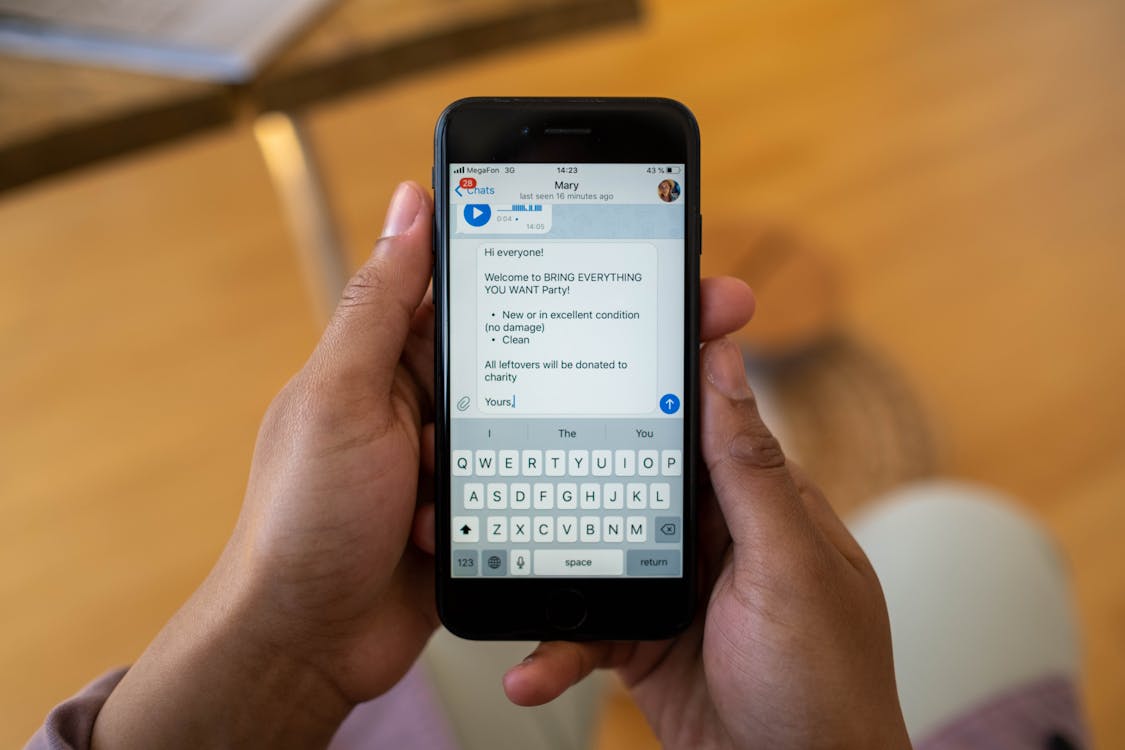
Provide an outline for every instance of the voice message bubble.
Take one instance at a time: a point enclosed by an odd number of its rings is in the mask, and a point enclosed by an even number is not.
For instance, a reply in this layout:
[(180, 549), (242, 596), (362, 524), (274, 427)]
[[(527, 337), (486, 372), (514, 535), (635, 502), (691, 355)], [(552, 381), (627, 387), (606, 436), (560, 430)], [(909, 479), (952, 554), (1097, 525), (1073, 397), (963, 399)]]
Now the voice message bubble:
[(552, 414), (639, 414), (652, 412), (657, 405), (657, 248), (646, 243), (523, 242), (489, 242), (477, 248), (478, 408), (487, 413)]
[(453, 206), (457, 217), (457, 232), (469, 234), (544, 234), (550, 231), (552, 226), (552, 205), (548, 203), (471, 203)]

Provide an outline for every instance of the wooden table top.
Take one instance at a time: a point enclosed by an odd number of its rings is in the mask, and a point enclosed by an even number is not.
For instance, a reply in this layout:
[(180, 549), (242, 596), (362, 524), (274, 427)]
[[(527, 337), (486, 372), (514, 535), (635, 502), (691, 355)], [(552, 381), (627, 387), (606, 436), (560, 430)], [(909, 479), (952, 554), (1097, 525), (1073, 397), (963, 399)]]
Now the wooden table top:
[[(646, 0), (643, 22), (470, 60), (317, 108), (307, 117), (354, 267), (369, 254), (398, 179), (430, 177), (433, 121), (446, 103), (470, 93), (622, 95), (657, 94), (682, 99), (697, 114), (703, 134), (704, 273), (740, 273), (759, 293), (758, 313), (739, 339), (762, 347), (832, 322), (850, 338), (827, 341), (816, 361), (787, 363), (778, 392), (759, 394), (785, 419), (791, 446), (839, 508), (854, 500), (861, 470), (869, 487), (885, 482), (892, 423), (915, 415), (893, 384), (908, 384), (936, 438), (940, 473), (999, 487), (1050, 529), (1073, 580), (1085, 654), (1082, 687), (1096, 747), (1125, 747), (1125, 545), (1125, 312), (1124, 193), (1125, 49), (1121, 42), (1125, 3), (1115, 0), (1068, 3), (1049, 0), (789, 0), (782, 2)], [(227, 127), (128, 159), (0, 195), (0, 600), (0, 747), (20, 747), (53, 705), (108, 668), (132, 662), (209, 571), (235, 523), (260, 419), (270, 399), (306, 359), (320, 329), (303, 303), (300, 271), (250, 128)], [(593, 747), (648, 750), (640, 717), (633, 732)], [(913, 471), (928, 452), (898, 441), (898, 466)], [(808, 282), (808, 255), (833, 268), (830, 284)], [(795, 318), (818, 310), (829, 293), (838, 296), (824, 317)], [(762, 250), (794, 258), (789, 269), (762, 257)], [(893, 364), (895, 380), (873, 370)]]
[(274, 59), (251, 84), (234, 86), (0, 55), (0, 191), (108, 158), (234, 122), (268, 110), (294, 110), (476, 54), (638, 18), (638, 0), (364, 0), (345, 0), (332, 8)]

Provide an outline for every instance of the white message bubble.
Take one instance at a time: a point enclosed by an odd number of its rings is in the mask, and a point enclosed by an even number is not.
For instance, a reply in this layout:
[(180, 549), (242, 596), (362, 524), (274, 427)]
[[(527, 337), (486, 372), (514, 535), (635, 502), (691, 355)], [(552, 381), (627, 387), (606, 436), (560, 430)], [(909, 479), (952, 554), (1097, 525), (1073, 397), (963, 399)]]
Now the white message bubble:
[(645, 413), (655, 410), (657, 339), (657, 249), (649, 243), (520, 242), (485, 242), (477, 248), (478, 305), (477, 309), (478, 405), (482, 412), (533, 414), (610, 414)]

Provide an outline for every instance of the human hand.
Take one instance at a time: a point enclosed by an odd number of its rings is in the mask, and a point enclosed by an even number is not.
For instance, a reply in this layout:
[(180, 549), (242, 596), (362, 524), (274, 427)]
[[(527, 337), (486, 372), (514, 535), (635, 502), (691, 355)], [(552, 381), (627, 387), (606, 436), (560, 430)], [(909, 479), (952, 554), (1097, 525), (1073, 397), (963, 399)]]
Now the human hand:
[(597, 667), (615, 668), (665, 748), (909, 748), (909, 742), (897, 697), (886, 606), (877, 577), (861, 549), (819, 491), (785, 456), (759, 415), (738, 348), (727, 339), (706, 343), (702, 353), (702, 450), (712, 486), (702, 488), (699, 512), (701, 580), (709, 601), (692, 626), (677, 638), (662, 642), (542, 643), (529, 658), (506, 673), (503, 686), (513, 703), (536, 706), (551, 700)]
[(408, 671), (436, 626), (432, 559), (409, 542), (418, 496), (420, 430), (430, 417), (433, 382), (433, 306), (426, 293), (431, 271), (431, 200), (419, 185), (404, 182), (393, 198), (383, 234), (366, 263), (352, 278), (327, 329), (308, 362), (273, 401), (261, 425), (242, 512), (228, 544), (211, 574), (126, 675), (101, 711), (95, 727), (94, 744), (106, 747), (308, 746), (325, 744), (352, 706), (386, 691)]
[[(408, 543), (412, 522), (416, 539), (432, 541), (432, 504), (416, 513), (419, 433), (429, 413), (432, 390), (432, 306), (424, 297), (430, 269), (429, 198), (417, 185), (407, 185), (395, 194), (384, 237), (349, 287), (331, 324), (307, 365), (279, 394), (262, 425), (243, 512), (228, 546), (208, 579), (168, 624), (103, 706), (94, 730), (95, 747), (301, 746), (324, 744), (353, 705), (385, 691), (406, 672), (436, 625), (432, 592), (432, 561)], [(714, 280), (703, 285), (703, 327), (720, 335), (741, 325), (745, 299), (734, 281)], [(508, 688), (519, 697), (519, 675)], [(555, 695), (567, 687), (556, 680)]]

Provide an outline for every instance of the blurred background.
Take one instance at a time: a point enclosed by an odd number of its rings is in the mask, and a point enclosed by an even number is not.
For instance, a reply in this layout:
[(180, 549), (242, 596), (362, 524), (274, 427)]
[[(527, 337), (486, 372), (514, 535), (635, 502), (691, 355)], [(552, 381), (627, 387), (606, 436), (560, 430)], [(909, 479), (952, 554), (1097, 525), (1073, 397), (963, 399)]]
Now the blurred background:
[[(324, 268), (315, 268), (316, 236), (344, 249), (344, 267), (355, 268), (377, 237), (391, 191), (402, 178), (429, 184), (434, 120), (448, 102), (469, 95), (655, 95), (679, 98), (695, 112), (702, 130), (703, 272), (740, 274), (759, 291), (759, 318), (740, 336), (784, 442), (846, 514), (905, 479), (942, 474), (978, 481), (1008, 492), (1053, 532), (1070, 566), (1083, 635), (1083, 692), (1097, 745), (1125, 747), (1125, 366), (1125, 5), (1109, 0), (682, 2), (347, 1), (310, 16), (262, 70), (239, 83), (217, 83), (0, 55), (0, 692), (0, 747), (19, 746), (55, 704), (107, 669), (131, 662), (209, 570), (237, 515), (259, 419), (273, 395), (302, 363), (322, 325)], [(270, 148), (270, 131), (313, 156), (334, 229), (292, 210), (301, 200)], [(644, 747), (647, 729), (619, 690), (606, 697), (594, 741), (598, 748)]]

